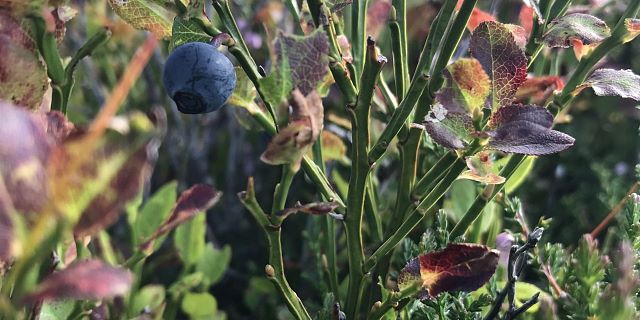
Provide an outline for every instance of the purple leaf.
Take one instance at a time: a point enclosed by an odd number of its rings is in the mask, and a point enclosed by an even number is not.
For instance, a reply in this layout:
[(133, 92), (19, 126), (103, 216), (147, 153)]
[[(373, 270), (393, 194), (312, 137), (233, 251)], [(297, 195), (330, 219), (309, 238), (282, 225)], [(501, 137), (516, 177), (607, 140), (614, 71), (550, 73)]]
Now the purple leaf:
[(560, 152), (570, 147), (574, 144), (575, 139), (568, 135), (558, 131), (550, 129), (553, 123), (553, 117), (550, 112), (543, 107), (529, 105), (525, 106), (519, 105), (511, 105), (500, 109), (492, 119), (492, 125), (497, 127), (497, 129), (488, 133), (491, 138), (488, 147), (508, 153), (514, 153), (530, 155), (542, 155)]
[(640, 102), (640, 76), (635, 74), (630, 70), (600, 69), (594, 71), (586, 81), (575, 90), (579, 91), (587, 87), (591, 87), (598, 96), (619, 96), (625, 98), (630, 98)]
[(35, 291), (26, 298), (27, 301), (58, 299), (68, 298), (82, 300), (96, 299), (95, 300), (117, 296), (125, 294), (129, 289), (133, 279), (131, 273), (125, 269), (107, 265), (98, 260), (86, 260), (77, 262), (62, 270), (54, 273), (45, 278)]
[(282, 61), (282, 55), (285, 54), (289, 65), (294, 88), (298, 88), (305, 96), (312, 92), (320, 83), (324, 79), (328, 72), (328, 62), (329, 44), (327, 34), (319, 29), (306, 36), (300, 36), (280, 34), (275, 45), (276, 54)]

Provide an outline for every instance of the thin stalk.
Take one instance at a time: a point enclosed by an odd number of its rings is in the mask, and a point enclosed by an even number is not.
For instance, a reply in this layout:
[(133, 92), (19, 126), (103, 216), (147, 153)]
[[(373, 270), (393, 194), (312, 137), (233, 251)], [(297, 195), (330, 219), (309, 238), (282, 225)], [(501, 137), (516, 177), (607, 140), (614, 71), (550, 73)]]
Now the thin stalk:
[(462, 161), (457, 161), (445, 176), (427, 196), (417, 206), (408, 216), (394, 233), (369, 257), (365, 263), (364, 270), (370, 270), (376, 266), (376, 264), (389, 254), (424, 218), (433, 214), (437, 211), (437, 203), (449, 189), (454, 181), (464, 169), (467, 165)]
[[(465, 214), (455, 226), (450, 234), (450, 238), (454, 239), (464, 234), (469, 227), (477, 218), (489, 202), (499, 193), (504, 189), (505, 183), (499, 185), (487, 186), (493, 188), (493, 191), (488, 195), (481, 193), (479, 194)], [(508, 180), (517, 169), (526, 156), (517, 154), (512, 156), (504, 167), (499, 174), (507, 180)]]
[[(324, 258), (322, 262), (323, 266), (326, 270), (327, 282), (332, 293), (337, 301), (340, 301), (338, 285), (338, 277), (336, 252), (335, 230), (334, 219), (328, 215), (324, 215), (321, 219), (320, 229), (323, 235), (321, 240), (322, 242), (322, 249)], [(320, 135), (312, 148), (313, 152), (313, 161), (324, 174), (326, 171), (322, 153), (322, 135)], [(323, 200), (327, 200), (326, 196), (322, 196)]]
[(349, 189), (347, 201), (347, 214), (345, 218), (345, 225), (348, 251), (349, 279), (348, 293), (346, 299), (346, 309), (347, 319), (355, 319), (359, 308), (361, 283), (363, 276), (362, 268), (364, 256), (362, 236), (362, 225), (366, 185), (370, 168), (367, 156), (370, 142), (369, 124), (372, 98), (379, 73), (386, 62), (386, 58), (377, 54), (374, 40), (370, 37), (367, 42), (367, 58), (360, 82), (361, 86), (358, 95), (356, 105), (349, 109), (351, 117), (352, 129), (352, 167), (349, 182)]
[(352, 20), (351, 23), (351, 36), (353, 55), (353, 63), (355, 70), (354, 79), (356, 79), (355, 87), (359, 88), (360, 84), (358, 79), (362, 72), (365, 64), (365, 59), (366, 53), (365, 49), (367, 45), (367, 38), (365, 37), (366, 29), (366, 25), (367, 9), (369, 0), (360, 0), (351, 5)]
[(415, 282), (415, 283), (399, 291), (395, 291), (390, 293), (386, 300), (380, 305), (376, 307), (372, 308), (367, 319), (372, 320), (377, 320), (382, 319), (387, 312), (398, 305), (398, 302), (407, 298), (409, 298), (415, 295), (420, 291), (421, 287), (419, 282)]
[(376, 196), (377, 194), (373, 179), (368, 179), (366, 188), (365, 211), (366, 219), (368, 223), (369, 227), (369, 231), (373, 240), (378, 243), (383, 241), (384, 239), (382, 224), (378, 212), (378, 208)]
[(291, 287), (285, 277), (282, 257), (281, 230), (280, 226), (275, 226), (271, 224), (266, 213), (262, 210), (255, 197), (255, 191), (252, 178), (250, 178), (247, 187), (247, 191), (239, 193), (239, 199), (256, 220), (265, 233), (268, 241), (269, 253), (269, 263), (265, 268), (265, 272), (267, 276), (279, 291), (289, 310), (296, 319), (306, 319), (311, 320), (311, 318), (299, 297)]
[(230, 8), (228, 0), (213, 0), (212, 3), (214, 8), (218, 14), (226, 30), (232, 37), (235, 41), (239, 43), (241, 50), (247, 55), (250, 60), (250, 65), (257, 75), (257, 66), (255, 62), (251, 56), (248, 48), (237, 25)]
[[(394, 7), (391, 8), (390, 12), (389, 25), (391, 33), (392, 47), (392, 52), (394, 72), (395, 91), (396, 95), (399, 100), (403, 99), (407, 89), (408, 79), (409, 78), (408, 73), (407, 58), (405, 52), (405, 45), (406, 45), (402, 28), (400, 23), (404, 21), (404, 17), (398, 18), (398, 13), (401, 15), (406, 14), (406, 12), (397, 12), (403, 8), (404, 8), (404, 1), (394, 1)], [(401, 8), (396, 8), (396, 6), (401, 6)], [(404, 32), (406, 32), (406, 23), (405, 28)]]
[(276, 185), (274, 193), (274, 198), (271, 213), (274, 217), (277, 212), (282, 210), (285, 208), (287, 196), (290, 189), (291, 184), (296, 173), (291, 167), (290, 165), (282, 165), (282, 174), (280, 182)]
[(43, 17), (35, 15), (32, 15), (28, 17), (31, 21), (38, 50), (46, 65), (47, 73), (48, 77), (51, 79), (52, 95), (51, 105), (53, 110), (61, 110), (64, 103), (63, 93), (61, 87), (65, 81), (64, 69), (60, 55), (58, 51), (54, 34), (46, 30), (46, 23)]
[(448, 152), (440, 158), (414, 186), (411, 196), (414, 199), (420, 199), (424, 197), (430, 190), (442, 177), (452, 165), (458, 159), (454, 153)]

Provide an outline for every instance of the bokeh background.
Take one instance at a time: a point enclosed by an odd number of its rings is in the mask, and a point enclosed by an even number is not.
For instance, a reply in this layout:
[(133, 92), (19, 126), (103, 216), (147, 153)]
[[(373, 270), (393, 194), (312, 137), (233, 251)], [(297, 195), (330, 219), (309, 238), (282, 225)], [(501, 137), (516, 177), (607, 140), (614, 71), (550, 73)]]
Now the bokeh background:
[[(209, 183), (225, 193), (220, 203), (207, 213), (207, 238), (218, 246), (230, 245), (232, 249), (231, 265), (223, 278), (213, 289), (220, 309), (225, 311), (229, 319), (282, 318), (287, 314), (272, 286), (262, 274), (266, 257), (265, 242), (260, 230), (238, 201), (236, 194), (244, 189), (248, 176), (254, 176), (259, 200), (266, 208), (270, 205), (273, 189), (280, 174), (279, 169), (261, 162), (259, 158), (269, 140), (266, 134), (243, 122), (242, 110), (227, 105), (215, 113), (203, 115), (183, 115), (178, 112), (162, 86), (162, 68), (168, 52), (166, 41), (156, 51), (120, 111), (136, 110), (149, 111), (158, 105), (167, 111), (169, 125), (147, 194), (176, 179), (181, 190), (195, 183)], [(624, 195), (634, 180), (634, 168), (638, 160), (638, 137), (639, 113), (633, 100), (596, 96), (586, 89), (573, 103), (560, 129), (576, 138), (575, 146), (562, 153), (537, 159), (527, 181), (513, 193), (521, 199), (527, 220), (533, 225), (542, 217), (552, 219), (546, 238), (574, 246), (582, 234), (590, 231)], [(89, 123), (116, 82), (136, 48), (144, 42), (145, 33), (133, 29), (117, 17), (105, 1), (78, 0), (70, 2), (79, 13), (69, 24), (62, 48), (63, 55), (71, 56), (96, 29), (106, 25), (114, 32), (112, 39), (96, 51), (90, 59), (84, 59), (77, 71), (77, 83), (68, 108), (69, 118), (76, 123)], [(296, 216), (286, 221), (283, 243), (287, 276), (305, 301), (323, 301), (316, 286), (321, 276), (313, 246), (317, 246), (314, 237), (318, 232), (314, 217)], [(293, 22), (282, 2), (266, 0), (235, 0), (232, 7), (256, 62), (265, 66), (270, 65), (265, 31), (277, 27), (286, 31), (292, 29)], [(442, 1), (424, 1), (408, 0), (409, 57), (411, 66), (415, 63), (431, 21)], [(371, 0), (368, 31), (376, 37), (384, 55), (391, 58), (387, 19), (390, 0)], [(179, 260), (169, 250), (160, 250), (143, 283), (171, 283), (177, 275), (174, 271)], [(640, 43), (635, 41), (613, 52), (603, 66), (640, 72)], [(522, 1), (479, 1), (479, 6), (505, 22), (516, 23)], [(596, 14), (613, 26), (626, 1), (576, 1), (585, 10), (596, 10)], [(314, 200), (318, 195), (302, 175), (297, 175), (291, 190), (289, 204)], [(544, 54), (559, 56), (557, 66), (549, 69), (564, 77), (577, 60), (570, 49), (555, 49)], [(382, 197), (394, 198), (395, 163), (390, 160), (383, 164), (381, 176), (390, 179), (382, 184)], [(325, 100), (325, 110), (338, 116), (345, 114), (337, 88)], [(111, 227), (112, 234), (126, 239), (124, 222)], [(347, 140), (346, 132), (338, 126), (329, 126), (330, 130)], [(468, 31), (456, 56), (466, 55)], [(389, 63), (383, 71), (387, 79), (392, 79), (392, 67)], [(339, 173), (344, 168), (335, 163), (328, 168)], [(389, 208), (379, 208), (383, 215)], [(211, 15), (212, 22), (217, 23), (215, 15)]]

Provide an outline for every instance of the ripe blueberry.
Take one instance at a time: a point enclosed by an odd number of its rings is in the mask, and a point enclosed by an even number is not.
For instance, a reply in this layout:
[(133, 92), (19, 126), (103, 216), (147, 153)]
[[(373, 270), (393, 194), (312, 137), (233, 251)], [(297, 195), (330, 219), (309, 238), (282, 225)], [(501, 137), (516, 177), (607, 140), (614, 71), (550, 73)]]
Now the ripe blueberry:
[(207, 43), (197, 42), (190, 42), (176, 48), (170, 55), (165, 65), (163, 75), (163, 84), (169, 95), (176, 103), (179, 111), (188, 114), (208, 113), (219, 109), (227, 100), (234, 90), (236, 83), (236, 75), (233, 65), (228, 58), (218, 51), (216, 46)]

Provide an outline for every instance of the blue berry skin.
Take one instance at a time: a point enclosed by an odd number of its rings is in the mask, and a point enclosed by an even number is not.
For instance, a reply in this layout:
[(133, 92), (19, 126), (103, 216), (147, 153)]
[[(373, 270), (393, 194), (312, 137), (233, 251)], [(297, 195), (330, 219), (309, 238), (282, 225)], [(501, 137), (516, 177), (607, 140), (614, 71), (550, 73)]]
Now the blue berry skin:
[(163, 75), (163, 84), (170, 97), (176, 102), (179, 111), (186, 114), (198, 114), (216, 111), (223, 105), (231, 95), (236, 85), (236, 74), (232, 63), (211, 44), (199, 42), (190, 42), (176, 48), (170, 55), (165, 64)]

